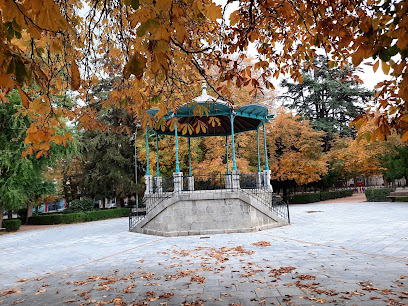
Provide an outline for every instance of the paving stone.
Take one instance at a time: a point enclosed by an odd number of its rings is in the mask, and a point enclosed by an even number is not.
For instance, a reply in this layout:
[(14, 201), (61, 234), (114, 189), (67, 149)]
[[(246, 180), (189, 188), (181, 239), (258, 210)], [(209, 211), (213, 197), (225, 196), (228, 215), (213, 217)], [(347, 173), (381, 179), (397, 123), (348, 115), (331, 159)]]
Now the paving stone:
[[(127, 232), (127, 218), (60, 226), (52, 228), (8, 234), (0, 236), (0, 293), (13, 289), (23, 291), (2, 296), (0, 304), (8, 305), (24, 299), (23, 305), (59, 305), (66, 301), (77, 299), (73, 306), (87, 301), (79, 293), (90, 290), (91, 300), (108, 301), (119, 296), (129, 303), (147, 298), (146, 293), (152, 291), (156, 297), (170, 291), (174, 296), (151, 301), (149, 305), (160, 305), (163, 301), (175, 306), (185, 301), (204, 300), (206, 305), (228, 305), (232, 303), (247, 305), (257, 305), (261, 302), (286, 305), (286, 298), (298, 305), (316, 305), (321, 303), (306, 298), (332, 300), (331, 305), (384, 305), (392, 299), (406, 304), (406, 299), (400, 298), (407, 289), (408, 240), (406, 236), (408, 229), (408, 205), (404, 203), (320, 203), (290, 206), (292, 225), (251, 233), (220, 234), (166, 238)], [(107, 276), (115, 279), (108, 290), (97, 290), (103, 280), (89, 281), (90, 276)], [(272, 270), (291, 266), (296, 269), (273, 277)], [(272, 246), (260, 247), (252, 244), (266, 240)], [(378, 288), (370, 292), (363, 290), (364, 286), (361, 282)], [(129, 285), (136, 285), (132, 293), (120, 292)], [(188, 269), (194, 272), (177, 278), (167, 278), (182, 272), (187, 273)], [(194, 275), (204, 277), (205, 282), (191, 280)], [(44, 283), (47, 292), (35, 295)], [(330, 289), (340, 293), (333, 296), (324, 294)], [(365, 295), (350, 295), (354, 290)], [(133, 279), (116, 280), (130, 275)], [(243, 252), (233, 251), (237, 247), (242, 247)], [(76, 281), (89, 282), (77, 286)], [(383, 293), (384, 288), (391, 291), (388, 295)], [(313, 288), (302, 288), (314, 283)], [(17, 282), (22, 279), (29, 279), (23, 282)]]

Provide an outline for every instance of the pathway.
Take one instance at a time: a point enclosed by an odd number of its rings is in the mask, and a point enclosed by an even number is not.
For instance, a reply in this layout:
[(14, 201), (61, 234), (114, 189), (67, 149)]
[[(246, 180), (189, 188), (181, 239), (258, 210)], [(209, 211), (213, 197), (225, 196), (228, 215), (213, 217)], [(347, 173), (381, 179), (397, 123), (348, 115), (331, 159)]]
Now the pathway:
[(401, 305), (408, 303), (408, 203), (346, 203), (344, 198), (342, 203), (319, 203), (290, 206), (292, 225), (255, 233), (164, 238), (128, 232), (128, 219), (124, 218), (69, 225), (9, 234), (0, 236), (0, 304), (8, 305), (19, 302), (23, 305), (101, 304), (167, 305), (260, 305), (319, 305), (323, 304), (344, 305)]

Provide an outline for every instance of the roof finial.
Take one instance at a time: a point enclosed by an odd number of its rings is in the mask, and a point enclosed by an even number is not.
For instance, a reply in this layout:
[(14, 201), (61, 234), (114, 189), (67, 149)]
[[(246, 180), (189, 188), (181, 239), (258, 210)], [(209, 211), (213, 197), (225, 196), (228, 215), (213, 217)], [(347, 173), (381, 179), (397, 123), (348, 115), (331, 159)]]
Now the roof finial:
[(202, 96), (207, 95), (207, 90), (206, 92), (207, 87), (207, 83), (206, 83), (205, 79), (203, 79), (202, 86)]

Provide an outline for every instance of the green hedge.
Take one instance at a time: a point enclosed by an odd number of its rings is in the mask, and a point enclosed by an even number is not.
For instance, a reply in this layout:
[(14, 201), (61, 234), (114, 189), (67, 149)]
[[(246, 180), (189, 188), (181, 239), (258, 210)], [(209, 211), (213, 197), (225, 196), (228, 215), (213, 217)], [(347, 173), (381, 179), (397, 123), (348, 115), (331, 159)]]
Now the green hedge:
[(22, 223), (20, 219), (13, 219), (9, 220), (3, 220), (2, 225), (2, 227), (6, 228), (7, 231), (17, 231), (19, 230)]
[(92, 221), (101, 220), (105, 219), (112, 218), (124, 217), (129, 216), (129, 209), (127, 208), (119, 208), (119, 209), (99, 210), (86, 212), (86, 221)]
[(93, 210), (95, 205), (94, 201), (90, 198), (86, 197), (82, 197), (84, 198), (77, 200), (73, 200), (69, 205), (68, 210), (67, 208), (67, 213), (74, 213), (91, 211)]
[(323, 192), (313, 193), (299, 194), (285, 197), (285, 201), (294, 204), (301, 204), (310, 203), (327, 200), (351, 196), (353, 194), (353, 190), (341, 190), (337, 191), (333, 191)]
[(129, 215), (129, 208), (119, 208), (121, 209), (98, 210), (94, 211), (82, 212), (78, 213), (58, 214), (45, 214), (29, 217), (29, 224), (36, 225), (66, 224), (91, 221), (102, 220), (111, 218), (124, 217)]
[(378, 188), (380, 189), (372, 188), (369, 188), (365, 189), (365, 195), (368, 202), (390, 202), (392, 198), (388, 198), (386, 197), (390, 195), (390, 192), (394, 191), (393, 189), (389, 188)]

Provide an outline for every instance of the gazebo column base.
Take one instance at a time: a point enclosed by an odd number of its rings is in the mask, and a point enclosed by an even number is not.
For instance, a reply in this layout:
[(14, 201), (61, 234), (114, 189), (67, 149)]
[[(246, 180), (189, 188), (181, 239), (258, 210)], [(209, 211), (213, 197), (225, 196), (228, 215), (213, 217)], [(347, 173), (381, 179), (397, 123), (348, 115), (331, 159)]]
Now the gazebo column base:
[(194, 191), (194, 176), (188, 176), (188, 190), (190, 191)]
[(238, 170), (232, 170), (231, 173), (231, 188), (234, 190), (239, 190), (240, 188), (240, 171)]
[(264, 170), (263, 173), (263, 177), (264, 189), (268, 190), (273, 191), (273, 190), (272, 186), (270, 182), (271, 178), (271, 170)]
[(256, 175), (256, 187), (257, 189), (261, 189), (263, 184), (262, 185), (263, 180), (262, 179), (263, 175), (262, 172), (257, 172)]
[(154, 177), (154, 182), (156, 187), (155, 192), (157, 192), (161, 193), (163, 191), (162, 184), (163, 178), (159, 176), (155, 176), (157, 177)]
[(149, 194), (153, 193), (153, 179), (152, 175), (146, 175), (144, 176), (145, 180), (146, 189), (145, 191), (145, 195), (149, 195)]
[(182, 191), (183, 189), (183, 173), (181, 172), (174, 172), (173, 174), (174, 188), (174, 192), (176, 192), (177, 193)]

